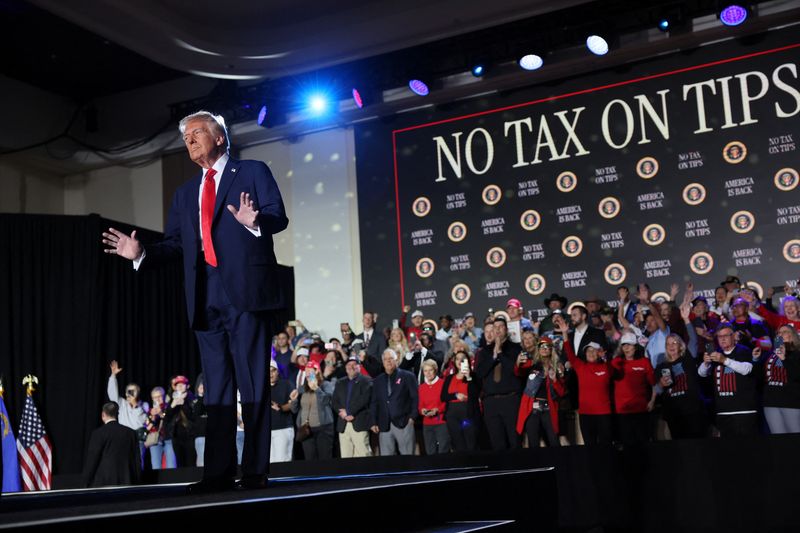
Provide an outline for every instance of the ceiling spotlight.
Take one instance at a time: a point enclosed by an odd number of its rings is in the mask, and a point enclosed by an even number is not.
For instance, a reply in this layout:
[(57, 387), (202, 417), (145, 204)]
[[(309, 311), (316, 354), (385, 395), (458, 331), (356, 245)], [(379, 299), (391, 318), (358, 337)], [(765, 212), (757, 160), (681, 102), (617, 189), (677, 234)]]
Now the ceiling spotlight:
[(429, 94), (429, 89), (427, 85), (422, 81), (417, 79), (413, 79), (409, 81), (409, 87), (411, 91), (420, 96), (425, 96)]
[(472, 68), (472, 72), (473, 76), (477, 77), (481, 77), (485, 73), (485, 69), (483, 65), (477, 65)]
[(609, 50), (609, 46), (607, 42), (603, 37), (596, 35), (590, 35), (586, 41), (587, 48), (594, 54), (600, 56), (607, 54)]
[(670, 23), (668, 19), (664, 18), (659, 21), (657, 26), (659, 30), (663, 32), (667, 32), (668, 31), (670, 27)]
[(518, 63), (520, 67), (524, 69), (529, 71), (536, 70), (543, 66), (543, 60), (540, 56), (533, 54), (528, 54), (520, 58)]
[(745, 22), (748, 16), (748, 9), (739, 5), (731, 4), (723, 8), (719, 13), (719, 18), (722, 23), (727, 26), (737, 26)]
[(327, 109), (329, 104), (327, 99), (324, 95), (320, 94), (311, 95), (308, 101), (308, 108), (315, 114), (320, 115), (324, 113)]

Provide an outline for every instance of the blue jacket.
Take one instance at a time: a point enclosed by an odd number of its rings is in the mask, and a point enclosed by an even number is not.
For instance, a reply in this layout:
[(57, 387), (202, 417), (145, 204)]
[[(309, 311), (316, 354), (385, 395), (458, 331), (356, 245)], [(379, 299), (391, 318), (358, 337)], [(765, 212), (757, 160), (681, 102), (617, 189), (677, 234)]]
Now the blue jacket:
[(404, 428), (408, 423), (409, 419), (416, 419), (418, 411), (418, 386), (416, 376), (410, 372), (398, 368), (392, 376), (392, 390), (390, 396), (388, 392), (387, 387), (390, 377), (383, 372), (373, 379), (371, 410), (372, 425), (377, 425), (382, 433), (390, 430), (390, 422), (399, 428)]

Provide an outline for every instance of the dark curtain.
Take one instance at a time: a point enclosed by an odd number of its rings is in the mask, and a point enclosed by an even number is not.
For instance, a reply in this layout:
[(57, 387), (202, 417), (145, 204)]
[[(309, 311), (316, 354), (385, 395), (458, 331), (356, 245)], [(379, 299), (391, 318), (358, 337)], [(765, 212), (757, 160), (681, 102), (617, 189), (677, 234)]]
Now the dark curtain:
[[(124, 371), (118, 376), (121, 392), (126, 383), (134, 382), (140, 385), (143, 397), (149, 401), (149, 390), (156, 386), (168, 387), (171, 376), (185, 374), (193, 383), (201, 369), (194, 336), (187, 324), (181, 263), (177, 262), (158, 269), (136, 273), (129, 261), (102, 252), (101, 232), (111, 226), (129, 233), (134, 228), (94, 216), (61, 216), (0, 214), (0, 370), (6, 389), (5, 399), (13, 427), (17, 430), (25, 393), (21, 382), (28, 373), (39, 378), (39, 388), (34, 397), (53, 444), (54, 474), (72, 474), (80, 471), (91, 431), (100, 425), (100, 408), (105, 401), (110, 360), (116, 359)], [(282, 267), (284, 286), (291, 288), (289, 301), (293, 302), (293, 273), (291, 268)], [(139, 229), (137, 235), (145, 244), (159, 240), (162, 234)], [(292, 309), (280, 317), (285, 321), (294, 314)]]

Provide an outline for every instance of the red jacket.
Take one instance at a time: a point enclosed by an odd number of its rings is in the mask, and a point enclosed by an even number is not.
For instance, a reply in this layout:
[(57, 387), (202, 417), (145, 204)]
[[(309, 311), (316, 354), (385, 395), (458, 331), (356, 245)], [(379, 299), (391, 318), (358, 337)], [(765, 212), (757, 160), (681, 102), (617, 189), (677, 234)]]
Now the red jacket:
[(609, 363), (603, 362), (588, 363), (576, 357), (569, 340), (565, 340), (563, 345), (570, 363), (577, 374), (580, 400), (578, 414), (593, 415), (606, 415), (612, 413), (611, 404), (611, 392), (612, 369)]
[[(541, 387), (545, 387), (548, 402), (550, 407), (549, 412), (554, 432), (557, 436), (559, 431), (558, 414), (559, 409), (558, 404), (559, 398), (566, 394), (566, 388), (563, 378), (552, 380), (547, 375)], [(522, 395), (516, 427), (517, 433), (522, 434), (524, 430), (526, 422), (533, 410), (534, 399), (522, 393)], [(533, 364), (529, 361), (522, 367), (515, 367), (515, 374), (520, 375), (524, 375)], [(553, 388), (558, 396), (551, 395)]]
[(647, 408), (655, 381), (654, 370), (648, 358), (642, 357), (638, 359), (628, 360), (623, 357), (615, 357), (611, 363), (614, 370), (613, 376), (615, 381), (614, 389), (615, 409), (618, 414), (631, 414), (647, 412)]
[(437, 425), (445, 423), (444, 416), (446, 405), (441, 399), (444, 380), (438, 377), (433, 384), (429, 384), (425, 381), (419, 385), (418, 393), (419, 397), (419, 405), (418, 409), (421, 415), (423, 409), (427, 410), (438, 409), (438, 414), (434, 417), (423, 416), (423, 425)]
[(763, 316), (768, 324), (772, 329), (774, 331), (786, 324), (792, 324), (796, 330), (800, 330), (800, 321), (796, 320), (789, 320), (786, 316), (775, 313), (767, 309), (764, 305), (758, 307), (756, 312), (761, 316)]
[(407, 313), (402, 313), (398, 324), (405, 334), (409, 342), (411, 342), (410, 336), (413, 332), (417, 340), (422, 333), (422, 329), (416, 327), (412, 325), (408, 326), (406, 325), (407, 321)]

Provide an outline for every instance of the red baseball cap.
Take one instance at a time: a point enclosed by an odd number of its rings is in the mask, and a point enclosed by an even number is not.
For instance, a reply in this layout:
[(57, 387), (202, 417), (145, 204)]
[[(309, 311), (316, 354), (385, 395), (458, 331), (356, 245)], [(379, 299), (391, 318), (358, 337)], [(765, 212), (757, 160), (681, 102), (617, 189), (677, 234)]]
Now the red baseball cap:
[(307, 369), (311, 368), (313, 369), (320, 370), (320, 366), (319, 362), (311, 360), (306, 364), (305, 368)]
[(522, 309), (523, 306), (519, 300), (515, 298), (511, 298), (513, 299), (509, 299), (506, 305), (507, 309), (509, 307), (514, 307), (518, 309)]

